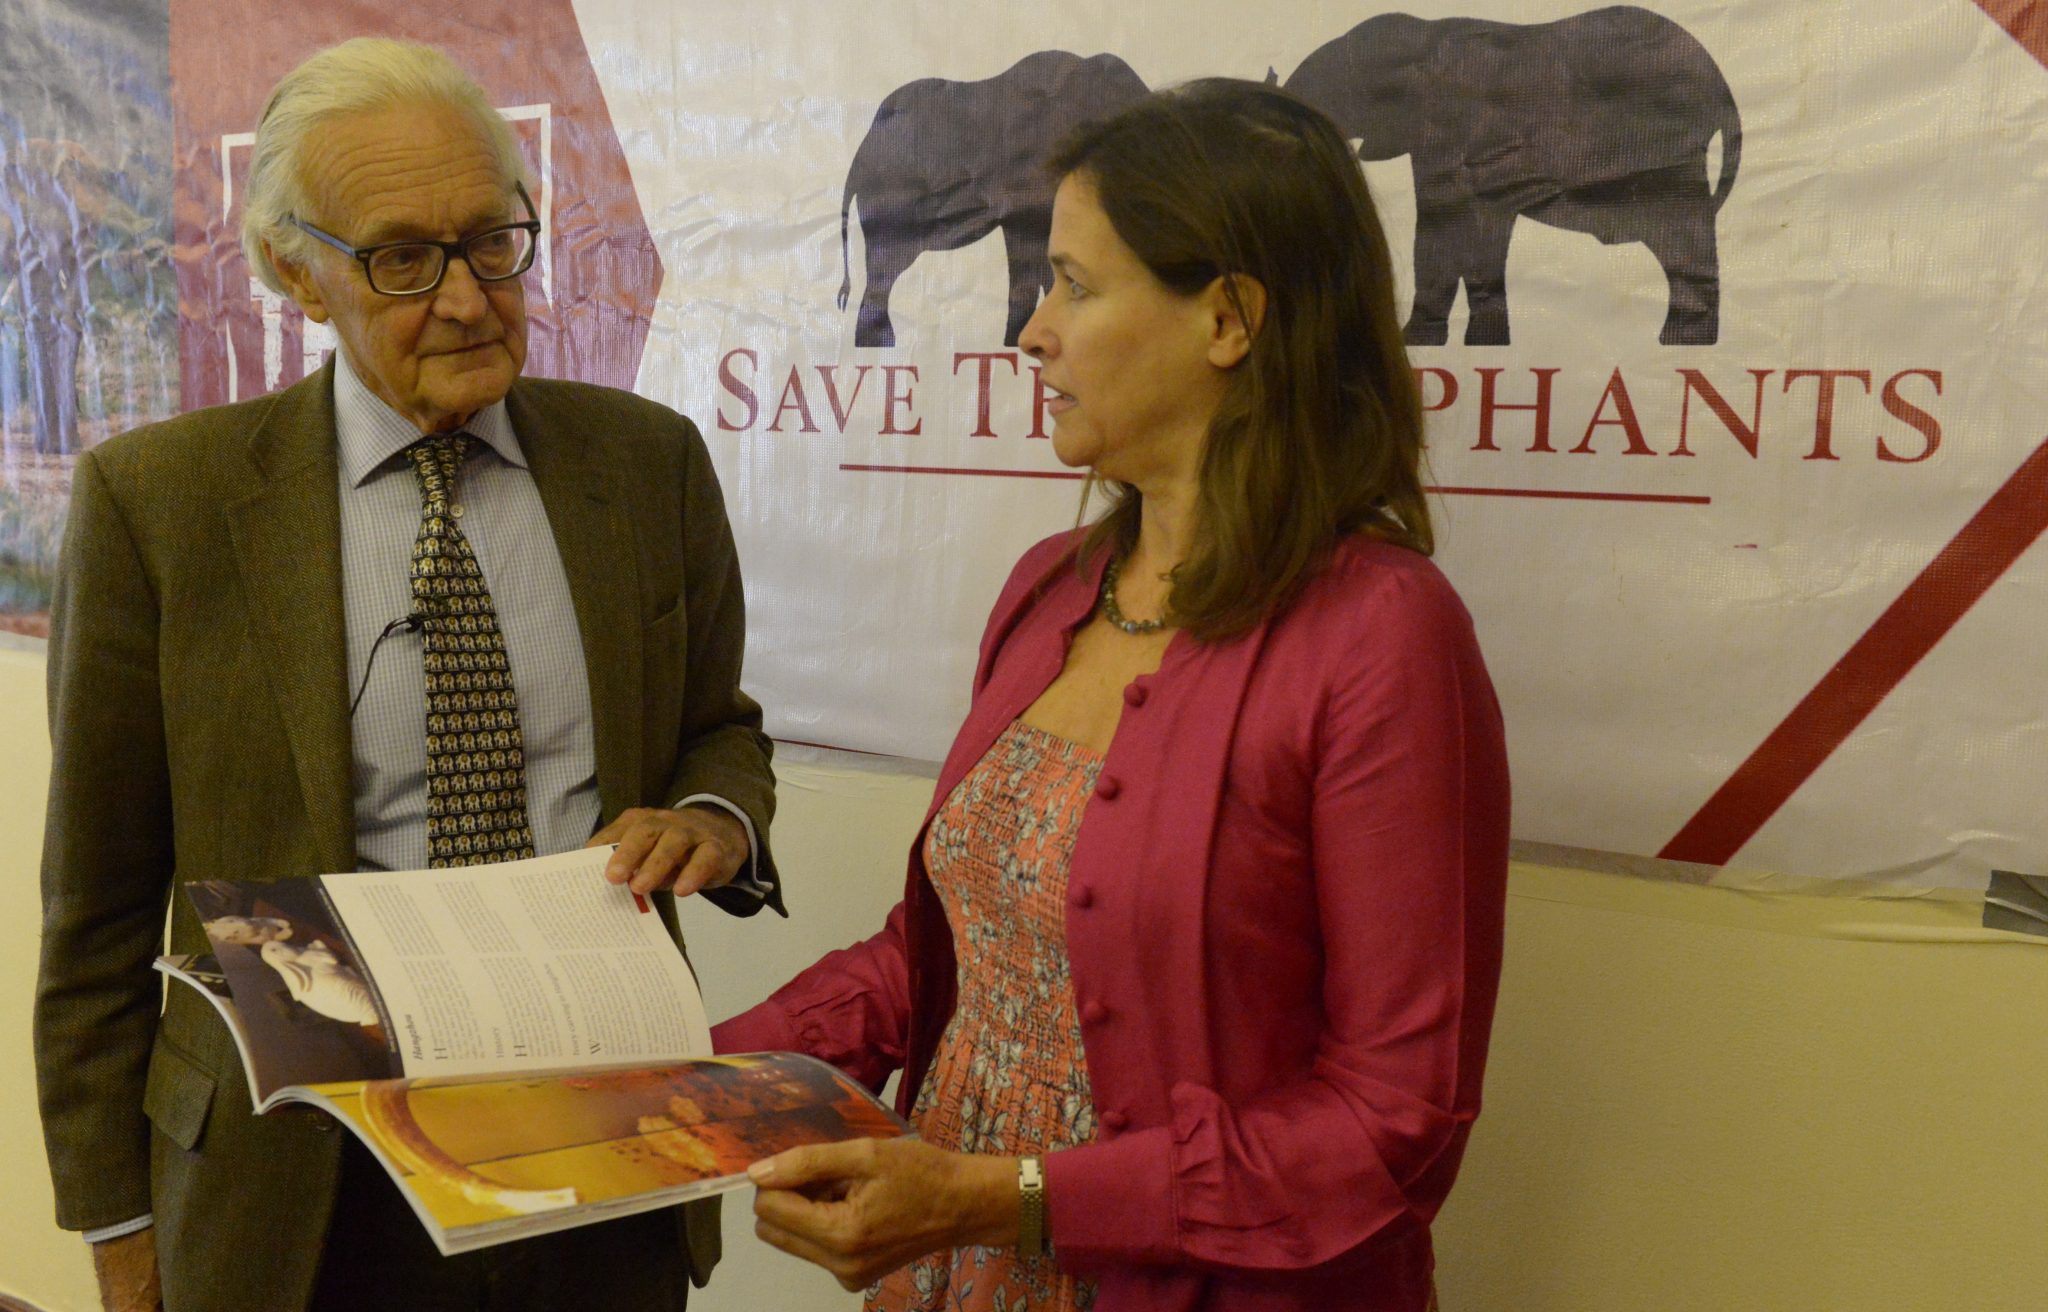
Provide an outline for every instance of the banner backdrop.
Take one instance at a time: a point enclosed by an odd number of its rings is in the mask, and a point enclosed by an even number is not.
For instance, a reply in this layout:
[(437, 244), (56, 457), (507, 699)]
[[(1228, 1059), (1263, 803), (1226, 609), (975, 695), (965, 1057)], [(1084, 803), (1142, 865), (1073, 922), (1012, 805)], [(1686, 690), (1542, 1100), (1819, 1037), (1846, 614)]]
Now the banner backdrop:
[[(927, 760), (940, 756), (963, 710), (979, 626), (1009, 565), (1028, 544), (1077, 521), (1081, 482), (1053, 458), (1036, 370), (1015, 339), (1045, 285), (1046, 149), (1067, 127), (1155, 88), (1211, 73), (1279, 81), (1323, 107), (1355, 138), (1394, 247), (1410, 347), (1429, 408), (1441, 562), (1472, 608), (1508, 713), (1520, 840), (1657, 859), (1680, 878), (1717, 868), (1981, 889), (1990, 870), (2048, 870), (2048, 686), (2032, 653), (2048, 583), (2048, 417), (2041, 374), (2048, 239), (2048, 22), (2018, 0), (1694, 0), (1590, 10), (1565, 0), (1416, 0), (1396, 15), (1374, 4), (1271, 0), (1254, 20), (1226, 0), (974, 9), (901, 0), (760, 8), (694, 0), (487, 0), (453, 17), (363, 0), (286, 13), (251, 0), (171, 0), (180, 404), (212, 404), (295, 381), (332, 346), (251, 282), (234, 241), (249, 135), (270, 82), (317, 45), (365, 31), (442, 43), (475, 72), (527, 142), (549, 236), (529, 293), (538, 327), (530, 369), (632, 386), (697, 418), (716, 458), (740, 544), (750, 603), (749, 681), (779, 738)], [(34, 337), (45, 293), (12, 272), (0, 343)], [(38, 427), (19, 388), (5, 394), (11, 495)], [(60, 74), (15, 66), (7, 75), (43, 87)]]

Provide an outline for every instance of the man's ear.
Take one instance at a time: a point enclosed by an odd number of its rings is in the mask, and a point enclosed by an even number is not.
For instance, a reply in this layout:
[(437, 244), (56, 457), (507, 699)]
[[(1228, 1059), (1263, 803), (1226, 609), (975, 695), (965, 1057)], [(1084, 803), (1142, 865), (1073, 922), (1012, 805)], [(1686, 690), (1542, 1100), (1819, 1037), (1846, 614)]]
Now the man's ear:
[(294, 301), (308, 320), (322, 324), (329, 322), (331, 313), (317, 284), (306, 267), (279, 255), (270, 242), (265, 240), (264, 251), (284, 284), (287, 295)]
[(1244, 274), (1233, 274), (1215, 279), (1207, 290), (1212, 326), (1208, 357), (1210, 363), (1223, 370), (1234, 367), (1249, 354), (1252, 339), (1262, 327), (1267, 305), (1267, 291), (1258, 280)]

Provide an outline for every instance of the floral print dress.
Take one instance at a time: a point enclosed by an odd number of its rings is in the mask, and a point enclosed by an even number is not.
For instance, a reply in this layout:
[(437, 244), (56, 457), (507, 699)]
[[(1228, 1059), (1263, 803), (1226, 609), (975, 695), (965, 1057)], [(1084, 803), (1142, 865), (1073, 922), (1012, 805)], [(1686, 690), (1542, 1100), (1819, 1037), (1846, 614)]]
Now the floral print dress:
[[(958, 965), (958, 1003), (913, 1110), (913, 1123), (923, 1139), (937, 1146), (969, 1153), (1037, 1155), (1088, 1142), (1095, 1136), (1095, 1115), (1066, 952), (1064, 912), (1069, 860), (1084, 809), (1102, 762), (1097, 752), (1019, 721), (1010, 725), (936, 813), (926, 839), (926, 868), (948, 916)], [(970, 1247), (935, 1253), (891, 1274), (867, 1291), (866, 1312), (1062, 1312), (1091, 1308), (1095, 1286), (1062, 1273), (1050, 1258), (1023, 1261), (1013, 1248)]]

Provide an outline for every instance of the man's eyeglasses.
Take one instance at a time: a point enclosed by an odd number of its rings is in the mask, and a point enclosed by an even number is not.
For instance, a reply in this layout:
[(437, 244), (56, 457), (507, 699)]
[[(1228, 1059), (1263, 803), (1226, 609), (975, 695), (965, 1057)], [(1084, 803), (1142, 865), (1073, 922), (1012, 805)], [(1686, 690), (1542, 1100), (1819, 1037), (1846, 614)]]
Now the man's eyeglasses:
[(529, 216), (526, 221), (498, 226), (454, 241), (410, 240), (357, 247), (293, 215), (287, 219), (292, 225), (359, 261), (374, 292), (393, 296), (414, 296), (435, 292), (443, 280), (450, 257), (461, 257), (478, 283), (504, 282), (526, 273), (533, 261), (542, 227), (532, 202), (522, 184), (513, 184)]

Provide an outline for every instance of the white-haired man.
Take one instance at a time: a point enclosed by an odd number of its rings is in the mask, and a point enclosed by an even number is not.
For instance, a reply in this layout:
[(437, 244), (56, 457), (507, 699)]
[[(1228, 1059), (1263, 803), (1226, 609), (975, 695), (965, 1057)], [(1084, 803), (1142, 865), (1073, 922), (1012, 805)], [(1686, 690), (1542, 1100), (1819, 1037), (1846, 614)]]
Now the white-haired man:
[[(701, 892), (740, 915), (781, 902), (764, 841), (774, 797), (759, 708), (740, 691), (743, 598), (730, 531), (701, 436), (682, 416), (618, 390), (522, 379), (526, 320), (521, 280), (540, 234), (514, 138), (477, 86), (436, 50), (361, 39), (320, 52), (282, 79), (262, 117), (250, 175), (243, 246), (260, 276), (340, 337), (329, 367), (279, 394), (184, 416), (110, 441), (79, 460), (50, 646), (53, 775), (43, 871), (45, 911), (35, 1048), (60, 1224), (87, 1232), (109, 1307), (296, 1309), (304, 1307), (677, 1307), (716, 1257), (716, 1216), (657, 1213), (443, 1260), (367, 1154), (323, 1115), (251, 1115), (238, 1059), (224, 1028), (192, 990), (173, 989), (161, 1014), (152, 963), (169, 897), (174, 951), (205, 950), (179, 882), (474, 862), (618, 841), (608, 874), (643, 891)], [(486, 770), (471, 728), (494, 747)]]

